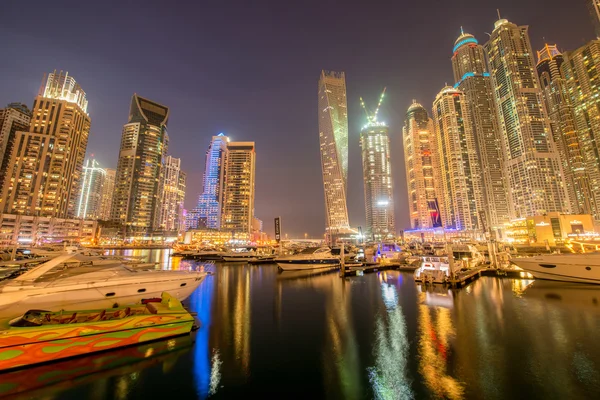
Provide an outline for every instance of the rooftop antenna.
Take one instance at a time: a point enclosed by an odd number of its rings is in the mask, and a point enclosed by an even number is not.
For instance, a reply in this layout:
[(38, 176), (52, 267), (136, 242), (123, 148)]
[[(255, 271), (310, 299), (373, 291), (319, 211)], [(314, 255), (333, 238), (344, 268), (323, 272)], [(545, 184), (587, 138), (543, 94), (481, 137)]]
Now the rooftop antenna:
[(499, 9), (497, 9), (498, 18), (499, 20), (502, 19), (500, 13)]
[(461, 35), (464, 35), (464, 31), (462, 26), (460, 27), (461, 33)]

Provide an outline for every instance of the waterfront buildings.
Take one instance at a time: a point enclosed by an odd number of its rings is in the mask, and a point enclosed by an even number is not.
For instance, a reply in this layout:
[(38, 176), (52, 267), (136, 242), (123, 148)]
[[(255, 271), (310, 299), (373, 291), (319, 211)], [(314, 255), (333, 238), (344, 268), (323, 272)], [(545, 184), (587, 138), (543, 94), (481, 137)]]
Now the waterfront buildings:
[(517, 244), (548, 245), (552, 246), (565, 244), (569, 239), (577, 241), (584, 241), (597, 240), (600, 236), (596, 231), (594, 220), (590, 214), (563, 214), (555, 212), (544, 215), (531, 216), (510, 221), (506, 226), (505, 230), (508, 242)]
[(320, 77), (318, 85), (318, 116), (320, 149), (326, 210), (326, 233), (329, 241), (335, 241), (335, 238), (351, 232), (349, 222), (346, 198), (347, 188), (348, 156), (348, 131), (347, 108), (345, 74), (341, 72), (322, 71)]
[(225, 164), (227, 152), (227, 146), (229, 142), (229, 138), (220, 132), (217, 136), (213, 136), (206, 154), (205, 168), (203, 179), (203, 191), (199, 198), (196, 211), (192, 216), (198, 221), (194, 224), (196, 229), (200, 226), (212, 229), (220, 229), (223, 199)]
[(95, 159), (88, 159), (83, 167), (83, 174), (82, 183), (78, 199), (76, 217), (78, 218), (98, 220), (101, 219), (107, 219), (107, 215), (102, 213), (107, 211), (103, 207), (105, 191), (104, 187), (106, 179), (106, 170), (100, 167), (98, 163)]
[(550, 121), (553, 139), (557, 147), (562, 165), (565, 185), (571, 210), (577, 213), (581, 213), (598, 215), (596, 202), (590, 186), (589, 177), (587, 173), (574, 119), (573, 110), (569, 97), (565, 80), (561, 70), (564, 58), (555, 45), (546, 44), (542, 50), (537, 52), (538, 62), (536, 67), (543, 93), (543, 97)]
[(597, 36), (600, 40), (600, 0), (586, 0), (588, 8), (595, 30)]
[(477, 156), (475, 135), (471, 123), (472, 119), (465, 94), (461, 91), (447, 85), (437, 96), (433, 104), (433, 118), (440, 161), (441, 182), (443, 194), (442, 219), (444, 228), (450, 228), (462, 231), (483, 231), (480, 218), (484, 203), (482, 191), (482, 182), (479, 161)]
[(255, 146), (254, 142), (229, 142), (227, 145), (227, 152), (224, 175), (224, 184), (221, 226), (222, 231), (246, 235), (246, 239), (249, 239), (252, 232), (252, 219), (254, 215), (255, 181), (255, 165), (256, 159)]
[(153, 101), (134, 94), (131, 101), (128, 123), (123, 126), (118, 164), (115, 181), (115, 190), (111, 212), (113, 220), (119, 222), (125, 226), (125, 234), (129, 237), (137, 237), (144, 236), (160, 227), (162, 187), (162, 176), (168, 144), (167, 126), (169, 114), (169, 108)]
[(186, 175), (181, 169), (181, 159), (168, 156), (166, 156), (163, 177), (162, 193), (161, 218), (160, 226), (163, 231), (174, 231), (178, 232), (185, 230), (185, 223), (183, 215), (185, 195), (186, 179)]
[[(566, 82), (568, 103), (573, 114), (575, 124), (574, 128), (569, 126), (569, 129), (575, 129), (583, 157), (584, 171), (589, 177), (589, 183), (591, 194), (587, 199), (591, 204), (592, 212), (596, 218), (600, 218), (600, 129), (600, 110), (598, 106), (600, 102), (600, 84), (599, 80), (600, 68), (600, 39), (596, 39), (573, 51), (563, 53), (564, 61), (560, 66), (561, 73)], [(565, 124), (569, 120), (562, 120), (561, 123)], [(575, 137), (571, 140), (575, 143)]]
[(440, 170), (438, 148), (433, 123), (424, 107), (414, 100), (407, 111), (403, 131), (403, 141), (410, 219), (411, 229), (428, 229), (442, 226), (440, 209), (441, 193)]
[(55, 71), (47, 75), (38, 95), (34, 101), (29, 129), (16, 132), (14, 143), (3, 187), (0, 208), (6, 213), (63, 218), (75, 215), (79, 188), (91, 121), (87, 111), (88, 102), (85, 93), (75, 79), (67, 73)]
[(98, 232), (98, 225), (97, 221), (91, 220), (58, 218), (52, 217), (45, 217), (0, 213), (0, 245), (39, 245), (47, 243), (59, 243), (66, 241), (86, 242), (91, 243), (96, 239)]
[(367, 240), (379, 241), (395, 237), (395, 222), (392, 177), (390, 159), (390, 146), (388, 134), (388, 126), (383, 122), (377, 121), (377, 111), (372, 115), (367, 114), (367, 123), (362, 129), (360, 135), (360, 144), (362, 157), (366, 219), (367, 225), (366, 236)]
[(505, 19), (500, 19), (496, 23), (489, 40), (484, 46), (487, 52), (499, 120), (500, 131), (505, 151), (508, 187), (511, 198), (513, 217), (523, 217), (551, 212), (568, 211), (569, 209), (562, 177), (559, 154), (551, 137), (551, 127), (543, 103), (542, 94), (535, 68), (527, 26), (518, 26)]
[(9, 103), (4, 109), (0, 109), (0, 194), (4, 186), (4, 182), (17, 130), (18, 131), (28, 131), (31, 118), (31, 112), (26, 105), (19, 103)]
[(481, 216), (485, 217), (482, 228), (486, 230), (493, 229), (501, 229), (510, 218), (510, 204), (504, 164), (504, 157), (492, 87), (491, 78), (487, 67), (484, 49), (473, 35), (465, 33), (461, 29), (461, 34), (455, 42), (452, 59), (452, 64), (455, 82), (454, 87), (462, 91), (469, 109), (470, 125), (473, 132), (478, 157), (480, 161), (482, 186), (482, 193), (484, 201), (483, 212)]

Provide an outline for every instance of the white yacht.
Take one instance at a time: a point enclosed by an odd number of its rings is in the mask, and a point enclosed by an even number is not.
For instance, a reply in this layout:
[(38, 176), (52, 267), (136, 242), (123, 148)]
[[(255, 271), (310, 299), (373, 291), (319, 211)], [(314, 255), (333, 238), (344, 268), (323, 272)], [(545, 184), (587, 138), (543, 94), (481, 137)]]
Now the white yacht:
[(586, 253), (582, 254), (555, 254), (541, 255), (530, 257), (517, 257), (509, 260), (514, 264), (520, 268), (532, 274), (535, 278), (559, 281), (583, 283), (600, 284), (600, 253)]
[(330, 247), (310, 247), (303, 250), (299, 253), (295, 255), (279, 257), (273, 260), (278, 264), (279, 268), (285, 271), (292, 270), (306, 270), (328, 268), (334, 268), (340, 266), (340, 257), (332, 254)]
[(23, 313), (31, 309), (43, 309), (48, 311), (109, 308), (118, 305), (134, 303), (146, 298), (160, 297), (162, 292), (168, 292), (179, 300), (184, 300), (197, 288), (206, 276), (206, 272), (158, 270), (149, 270), (124, 264), (119, 261), (97, 264), (78, 261), (73, 254), (63, 254), (35, 267), (13, 279), (4, 280), (0, 285), (0, 317), (11, 316)]
[(421, 266), (415, 270), (415, 281), (426, 283), (442, 283), (446, 282), (449, 276), (449, 271), (450, 267), (448, 257), (428, 256), (423, 256), (422, 259)]
[(407, 251), (403, 251), (399, 245), (395, 243), (389, 243), (383, 242), (378, 245), (374, 258), (374, 261), (377, 261), (377, 258), (396, 261), (402, 263), (404, 263), (408, 257), (413, 254)]

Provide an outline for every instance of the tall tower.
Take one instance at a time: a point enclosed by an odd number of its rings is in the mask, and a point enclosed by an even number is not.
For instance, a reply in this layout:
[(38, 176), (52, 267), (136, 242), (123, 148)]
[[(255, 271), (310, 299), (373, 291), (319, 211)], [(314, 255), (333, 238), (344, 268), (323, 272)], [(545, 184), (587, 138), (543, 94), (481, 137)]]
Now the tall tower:
[(181, 159), (167, 156), (165, 162), (164, 171), (162, 175), (163, 180), (161, 206), (161, 219), (160, 226), (164, 231), (182, 231), (184, 227), (180, 225), (183, 215), (185, 195), (185, 174), (181, 169)]
[(600, 162), (599, 158), (600, 150), (600, 110), (598, 106), (600, 95), (600, 85), (598, 81), (600, 74), (600, 39), (596, 39), (573, 51), (563, 53), (564, 61), (561, 66), (562, 77), (566, 80), (568, 100), (573, 113), (579, 143), (582, 153), (586, 172), (589, 176), (593, 203), (591, 208), (596, 207), (594, 214), (596, 218), (600, 218)]
[(87, 159), (83, 169), (83, 178), (78, 199), (76, 216), (77, 218), (97, 220), (102, 219), (101, 215), (103, 198), (102, 200), (106, 174), (106, 171), (99, 166), (98, 162), (94, 159)]
[(160, 221), (162, 175), (168, 144), (167, 125), (169, 114), (169, 108), (134, 94), (131, 103), (128, 122), (123, 128), (116, 177), (112, 211), (112, 219), (125, 225), (127, 236), (142, 236), (154, 230), (159, 229)]
[(497, 117), (490, 75), (487, 68), (484, 50), (473, 35), (466, 33), (461, 30), (461, 34), (456, 41), (453, 51), (452, 61), (455, 83), (454, 87), (463, 92), (470, 111), (470, 124), (474, 134), (477, 153), (480, 161), (484, 204), (483, 210), (485, 214), (482, 229), (497, 229), (510, 220), (510, 205), (504, 163), (504, 156)]
[(523, 217), (551, 212), (568, 212), (569, 209), (562, 177), (559, 156), (551, 136), (550, 124), (543, 104), (542, 93), (537, 76), (527, 26), (518, 26), (504, 19), (495, 22), (495, 27), (488, 42), (484, 46), (487, 51), (502, 137), (504, 143), (508, 184), (512, 201), (514, 217)]
[(414, 100), (412, 104), (408, 109), (403, 129), (403, 142), (406, 171), (406, 179), (408, 190), (408, 200), (411, 225), (411, 229), (428, 229), (442, 226), (440, 208), (442, 199), (440, 169), (438, 150), (433, 124), (425, 108)]
[(197, 208), (198, 217), (202, 226), (212, 229), (220, 229), (221, 225), (221, 217), (223, 200), (223, 196), (225, 163), (229, 138), (220, 132), (217, 136), (213, 136), (212, 140), (206, 153), (205, 169), (203, 179), (203, 191), (199, 198)]
[(433, 103), (433, 118), (439, 151), (440, 158), (444, 205), (442, 209), (444, 227), (467, 231), (482, 230), (480, 222), (480, 212), (483, 208), (482, 182), (479, 163), (477, 155), (475, 135), (471, 123), (472, 119), (465, 94), (460, 90), (447, 86), (440, 91)]
[(114, 193), (115, 183), (116, 170), (111, 168), (106, 168), (105, 171), (104, 183), (102, 191), (101, 209), (99, 219), (104, 220), (110, 220), (111, 216), (112, 201)]
[(557, 147), (562, 165), (565, 185), (571, 210), (575, 213), (593, 214), (597, 216), (597, 207), (593, 196), (578, 137), (573, 114), (573, 108), (570, 103), (565, 80), (560, 69), (565, 60), (555, 45), (546, 45), (542, 50), (537, 52), (538, 62), (536, 66), (546, 108), (550, 120), (553, 139)]
[(367, 115), (367, 124), (361, 129), (360, 142), (362, 153), (363, 172), (367, 229), (367, 238), (377, 241), (395, 237), (395, 224), (392, 177), (390, 159), (390, 148), (387, 125), (377, 120), (377, 114), (385, 93), (385, 88), (376, 110), (371, 114), (367, 109), (361, 97), (361, 103)]
[(254, 142), (229, 142), (227, 145), (227, 155), (225, 164), (224, 179), (223, 207), (221, 223), (221, 230), (227, 231), (241, 235), (246, 235), (249, 240), (252, 229), (252, 222), (254, 211), (255, 185), (255, 165), (256, 159), (255, 146)]
[(326, 232), (329, 241), (335, 241), (336, 236), (350, 231), (346, 199), (347, 187), (348, 153), (348, 131), (345, 74), (341, 72), (334, 72), (322, 71), (318, 86), (318, 108), (320, 148), (326, 208)]
[(17, 130), (18, 131), (26, 131), (30, 128), (31, 112), (26, 105), (19, 103), (11, 103), (5, 108), (0, 110), (0, 194), (4, 186), (4, 182)]
[(62, 71), (58, 73), (55, 71), (47, 75), (33, 104), (31, 125), (27, 131), (18, 131), (16, 134), (1, 198), (4, 203), (1, 208), (7, 213), (63, 218), (75, 216), (84, 159), (86, 151), (91, 121), (87, 111), (88, 104), (85, 93), (73, 77)]
[(600, 40), (600, 0), (586, 0), (589, 11), (595, 30), (597, 36)]

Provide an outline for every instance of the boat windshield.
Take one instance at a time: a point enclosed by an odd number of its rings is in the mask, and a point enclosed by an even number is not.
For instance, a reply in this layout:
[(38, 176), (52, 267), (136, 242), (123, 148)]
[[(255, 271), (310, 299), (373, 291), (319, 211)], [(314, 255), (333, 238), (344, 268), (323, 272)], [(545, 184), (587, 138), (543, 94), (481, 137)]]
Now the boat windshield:
[(299, 253), (300, 254), (314, 254), (320, 248), (316, 247), (308, 247), (310, 248), (306, 248)]
[(9, 322), (9, 325), (13, 327), (33, 327), (40, 326), (43, 324), (43, 320), (42, 311), (32, 310), (22, 316), (14, 319)]

